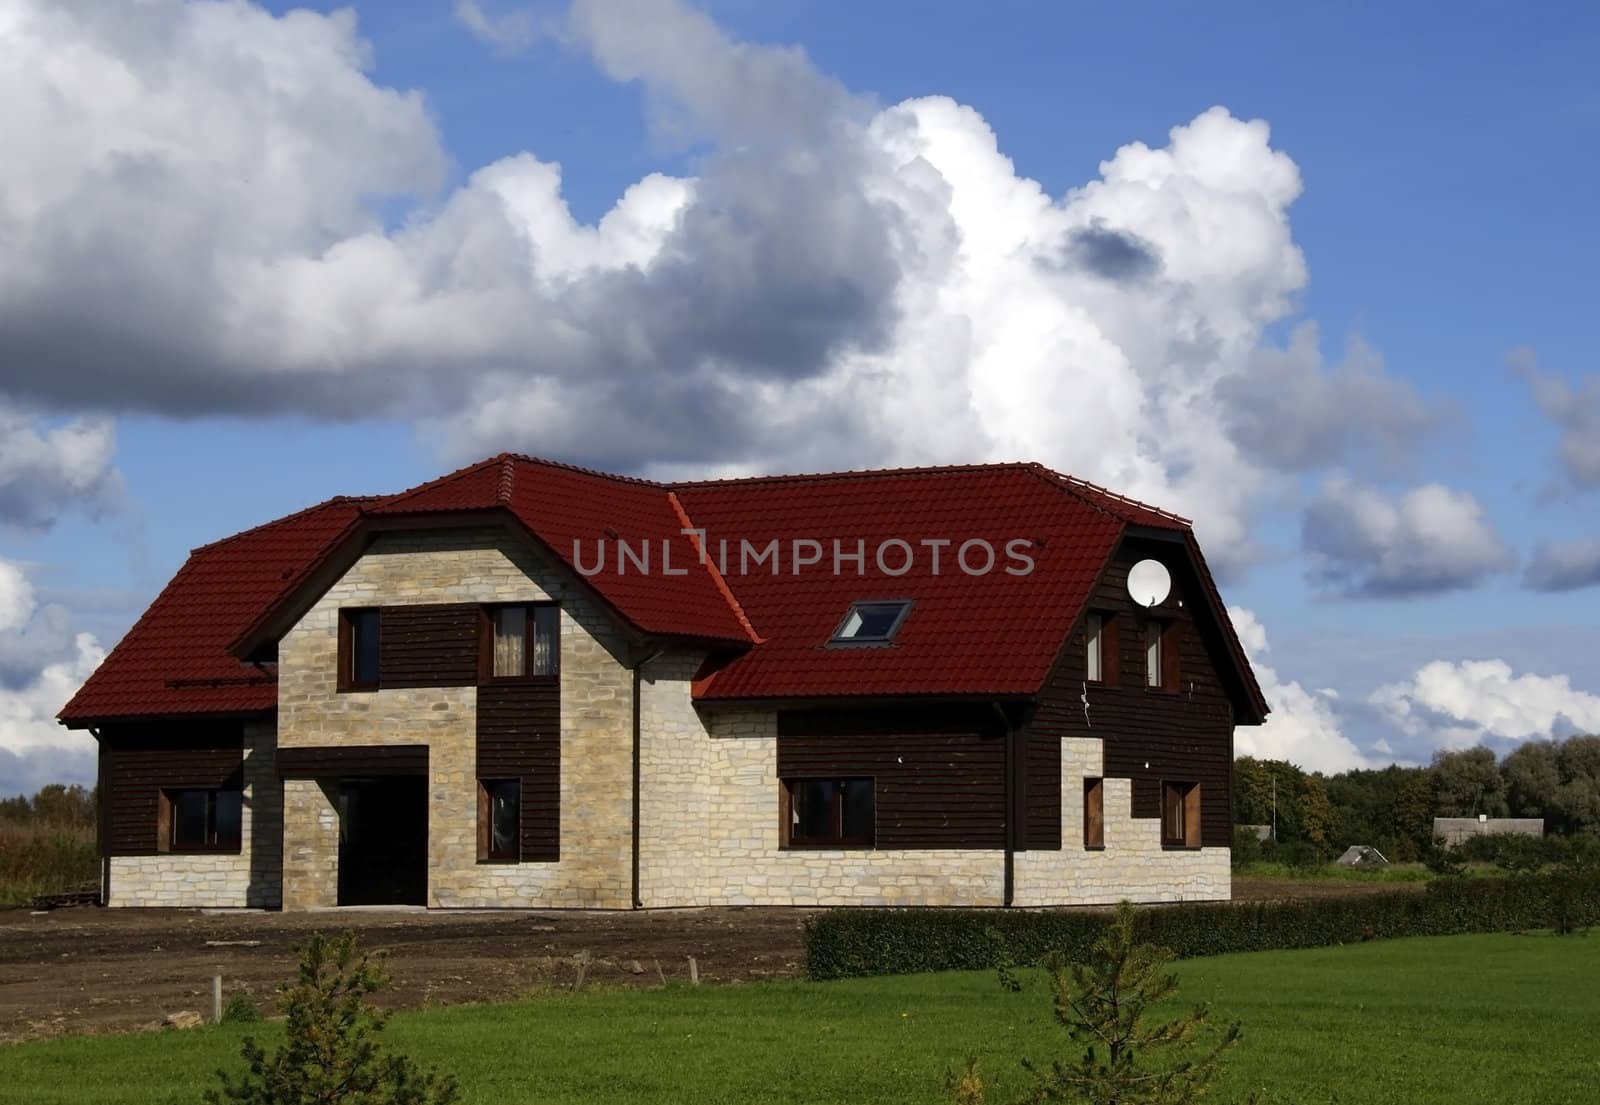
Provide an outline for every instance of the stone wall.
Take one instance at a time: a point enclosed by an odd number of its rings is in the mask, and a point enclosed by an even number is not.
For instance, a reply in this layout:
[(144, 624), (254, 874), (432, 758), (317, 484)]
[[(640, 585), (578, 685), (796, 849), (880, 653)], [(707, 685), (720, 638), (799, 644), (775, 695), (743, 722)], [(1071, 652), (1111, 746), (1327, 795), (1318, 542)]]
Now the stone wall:
[[(999, 850), (786, 850), (780, 847), (776, 714), (770, 711), (696, 712), (688, 684), (699, 663), (698, 653), (660, 657), (643, 668), (641, 736), (641, 897), (645, 906), (720, 905), (1001, 905), (1004, 891), (1004, 853)], [(1131, 781), (1105, 781), (1105, 849), (1083, 850), (1082, 779), (1101, 774), (1101, 741), (1068, 739), (1063, 742), (1063, 850), (1017, 853), (1013, 864), (1015, 906), (1227, 899), (1230, 889), (1229, 850), (1172, 851), (1161, 848), (1158, 821), (1131, 817)]]
[[(279, 740), (284, 747), (422, 743), (429, 746), (429, 904), (436, 907), (497, 906), (627, 908), (631, 884), (632, 680), (616, 625), (583, 588), (573, 586), (520, 542), (499, 531), (383, 534), (284, 636), (279, 646)], [(476, 687), (411, 688), (343, 693), (336, 691), (338, 610), (349, 607), (454, 602), (532, 602), (550, 600), (561, 603), (561, 861), (479, 864), (476, 831)], [(337, 839), (331, 865), (317, 852), (329, 848), (325, 835), (311, 828), (308, 811), (290, 808), (285, 835), (292, 848), (307, 848), (307, 861), (285, 873), (285, 902), (290, 906), (323, 902), (336, 891)]]
[(1083, 847), (1083, 779), (1102, 776), (1102, 740), (1085, 738), (1062, 739), (1062, 850), (1018, 852), (1014, 859), (1014, 905), (1023, 906), (1103, 904), (1121, 901), (1156, 902), (1229, 899), (1231, 892), (1230, 849), (1209, 847), (1197, 850), (1167, 850), (1161, 846), (1159, 820), (1132, 818), (1132, 781), (1125, 779), (1105, 779), (1103, 796), (1104, 850), (1088, 850)]
[(705, 655), (698, 650), (678, 650), (648, 660), (641, 668), (640, 776), (642, 780), (640, 810), (640, 898), (644, 905), (654, 907), (703, 905), (707, 902), (706, 867), (709, 824), (707, 807), (711, 794), (711, 741), (691, 699), (691, 682)]
[(282, 860), (282, 787), (276, 775), (274, 759), (276, 737), (273, 721), (247, 722), (244, 732), (242, 843), (239, 853), (184, 853), (110, 857), (108, 906), (178, 906), (212, 908), (277, 907), (280, 903)]
[(770, 711), (696, 713), (689, 696), (689, 682), (699, 657), (669, 656), (644, 667), (641, 722), (641, 897), (645, 906), (694, 905), (1000, 905), (1004, 868), (1002, 851), (908, 850), (786, 850), (780, 847), (776, 715)]

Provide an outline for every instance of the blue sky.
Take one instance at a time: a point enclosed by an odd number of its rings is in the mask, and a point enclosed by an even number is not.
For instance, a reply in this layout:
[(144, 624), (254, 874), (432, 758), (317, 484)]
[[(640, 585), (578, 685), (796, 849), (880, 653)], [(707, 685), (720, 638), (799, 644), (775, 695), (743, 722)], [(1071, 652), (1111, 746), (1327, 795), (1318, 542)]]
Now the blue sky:
[[(1230, 604), (1249, 609), (1271, 639), (1265, 659), (1288, 705), (1310, 696), (1303, 725), (1260, 747), (1331, 767), (1392, 756), (1416, 760), (1474, 730), (1497, 744), (1565, 731), (1600, 706), (1600, 588), (1534, 591), (1520, 575), (1538, 545), (1600, 539), (1600, 481), (1558, 455), (1563, 432), (1581, 437), (1596, 363), (1592, 334), (1600, 228), (1591, 200), (1600, 160), (1600, 14), (1587, 5), (997, 5), (712, 3), (685, 13), (672, 4), (525, 5), (479, 0), (478, 12), (512, 31), (496, 44), (473, 32), (452, 0), (354, 5), (356, 30), (321, 20), (338, 5), (265, 4), (273, 36), (329, 35), (370, 46), (364, 79), (331, 61), (284, 68), (275, 79), (313, 85), (338, 70), (325, 120), (279, 110), (265, 93), (230, 109), (229, 65), (250, 88), (256, 36), (247, 18), (208, 23), (240, 52), (226, 66), (182, 36), (199, 6), (167, 0), (114, 28), (61, 18), (37, 31), (36, 55), (90, 41), (102, 54), (191, 74), (177, 91), (134, 80), (177, 135), (149, 145), (93, 101), (109, 79), (88, 69), (68, 91), (83, 96), (83, 144), (105, 158), (125, 144), (188, 169), (212, 124), (261, 133), (250, 164), (295, 141), (323, 153), (273, 192), (248, 195), (172, 255), (259, 224), (264, 257), (294, 237), (310, 258), (362, 224), (398, 239), (421, 222), (443, 239), (457, 232), (441, 215), (481, 168), (525, 152), (561, 167), (560, 195), (578, 224), (594, 224), (649, 173), (715, 182), (753, 146), (850, 158), (829, 136), (806, 148), (810, 123), (939, 95), (976, 110), (1015, 172), (1062, 206), (1130, 142), (1160, 150), (1211, 106), (1270, 125), (1270, 148), (1292, 160), (1304, 191), (1280, 204), (1292, 243), (1261, 247), (1302, 256), (1306, 279), (1281, 284), (1288, 306), (1260, 323), (1253, 345), (1280, 346), (1305, 321), (1318, 326), (1317, 379), (1332, 378), (1352, 342), (1369, 351), (1375, 411), (1414, 397), (1419, 415), (1390, 424), (1381, 443), (1361, 438), (1362, 407), (1344, 412), (1351, 445), (1301, 464), (1264, 452), (1247, 459), (1264, 486), (1236, 510), (1249, 540), (1206, 535), (1208, 494), (1184, 490), (1189, 456), (1157, 456), (1167, 475), (1129, 489), (1193, 511), (1209, 549), (1222, 548)], [(286, 364), (229, 363), (230, 335), (164, 348), (154, 323), (125, 368), (101, 354), (91, 362), (65, 335), (97, 324), (107, 302), (62, 294), (59, 360), (44, 329), (6, 351), (53, 367), (0, 380), (0, 400), (40, 436), (87, 419), (114, 441), (104, 485), (60, 489), (58, 503), (0, 529), (0, 559), (21, 568), (37, 611), (58, 604), (71, 626), (109, 647), (195, 546), (334, 494), (398, 489), (504, 445), (571, 457), (573, 439), (534, 403), (510, 424), (497, 414), (545, 369), (546, 350), (513, 332), (486, 354), (464, 338), (439, 355), (363, 334)], [(83, 189), (81, 211), (25, 200), (44, 186), (15, 169), (0, 172), (0, 230), (10, 218), (54, 268), (64, 239), (41, 228), (74, 224), (90, 244), (116, 221), (154, 226), (140, 256), (165, 248), (163, 221), (183, 199), (179, 183), (98, 200)], [(659, 472), (816, 468), (804, 447), (665, 455), (623, 424), (586, 431), (579, 459)], [(1353, 517), (1375, 501), (1389, 503), (1401, 531), (1350, 550), (1305, 519)], [(1152, 247), (1175, 273), (1179, 229), (1106, 201), (1092, 218)], [(43, 758), (37, 701), (22, 672), (11, 679), (30, 704), (0, 708), (4, 747)], [(1452, 568), (1442, 583), (1374, 565), (1406, 537)], [(339, 372), (373, 389), (362, 419), (327, 398)], [(680, 62), (702, 49), (708, 70), (771, 84), (704, 89)], [(172, 330), (206, 318), (208, 296), (175, 284)], [(728, 173), (721, 203), (756, 224), (746, 169)], [(1433, 484), (1476, 505), (1440, 515), (1406, 493)], [(755, 224), (751, 257), (785, 264), (778, 231)], [(1219, 139), (1211, 166), (1268, 164), (1265, 145), (1229, 152)], [(735, 108), (777, 88), (753, 140)], [(316, 218), (268, 210), (302, 181)], [(142, 304), (140, 286), (105, 263), (108, 295)], [(990, 431), (991, 445), (933, 459), (996, 459), (1017, 444)], [(1402, 685), (1409, 721), (1369, 699), (1380, 685)], [(0, 285), (0, 310), (41, 315), (40, 302)], [(645, 332), (644, 341), (695, 359), (695, 338)], [(1574, 390), (1541, 406), (1517, 351), (1536, 376)], [(1240, 368), (1257, 397), (1278, 387), (1269, 370)], [(491, 398), (457, 411), (453, 398), (492, 378)], [(1198, 225), (1231, 209), (1215, 196), (1184, 216)], [(219, 82), (215, 119), (180, 118), (205, 104), (207, 81)], [(0, 482), (31, 478), (0, 444)], [(887, 463), (926, 458), (889, 446), (861, 457)], [(688, 37), (643, 47), (630, 36), (649, 17), (655, 38)], [(39, 669), (67, 655), (37, 633)], [(684, 238), (686, 284), (707, 259)], [(1461, 668), (1463, 661), (1504, 661), (1510, 675)], [(324, 184), (320, 167), (347, 150), (350, 163)], [(217, 142), (218, 180), (230, 179), (229, 140)], [(414, 89), (413, 110), (372, 98)], [(788, 63), (768, 47), (800, 47), (809, 63)], [(93, 179), (89, 156), (58, 171)], [(1080, 468), (1071, 449), (1037, 459)], [(1271, 230), (1271, 218), (1242, 225), (1240, 237)], [(1148, 306), (1128, 291), (1115, 311)], [(207, 391), (212, 360), (226, 389)]]

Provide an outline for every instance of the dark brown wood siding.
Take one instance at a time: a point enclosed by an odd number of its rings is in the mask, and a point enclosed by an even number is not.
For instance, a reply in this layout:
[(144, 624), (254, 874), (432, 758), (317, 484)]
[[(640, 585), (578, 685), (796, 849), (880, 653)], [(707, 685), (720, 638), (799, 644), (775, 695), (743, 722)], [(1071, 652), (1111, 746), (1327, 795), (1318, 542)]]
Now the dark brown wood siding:
[(364, 776), (427, 776), (429, 757), (427, 744), (409, 745), (372, 745), (310, 746), (278, 748), (277, 767), (280, 777), (304, 779), (308, 778), (325, 779)]
[(517, 778), (521, 780), (521, 854), (524, 861), (555, 861), (560, 859), (560, 696), (558, 679), (499, 683), (479, 687), (477, 717), (477, 770), (479, 779)]
[(1003, 848), (1005, 844), (1005, 727), (988, 707), (782, 711), (778, 719), (778, 773), (783, 779), (874, 777), (877, 848)]
[[(1202, 843), (1207, 846), (1231, 845), (1232, 706), (1218, 667), (1226, 663), (1220, 631), (1206, 616), (1198, 583), (1189, 570), (1182, 546), (1129, 538), (1109, 564), (1089, 604), (1089, 611), (1114, 615), (1121, 641), (1114, 671), (1101, 683), (1087, 683), (1088, 717), (1082, 701), (1086, 685), (1085, 629), (1081, 619), (1038, 701), (1029, 729), (1031, 742), (1058, 742), (1063, 737), (1092, 737), (1104, 741), (1104, 776), (1133, 780), (1133, 817), (1158, 818), (1162, 780), (1202, 783)], [(1173, 594), (1152, 612), (1139, 612), (1126, 594), (1126, 576), (1131, 565), (1148, 556), (1162, 561), (1173, 574)], [(1146, 687), (1144, 619), (1154, 619), (1171, 626), (1162, 646), (1176, 657), (1169, 665), (1170, 690)], [(1030, 800), (1030, 838), (1039, 813)], [(1107, 818), (1126, 816), (1126, 811), (1106, 810)], [(1029, 796), (1039, 780), (1029, 777)]]
[(1022, 787), (1026, 822), (1021, 846), (1028, 850), (1059, 850), (1062, 846), (1061, 746), (1059, 736), (1039, 732), (1036, 727), (1030, 725), (1025, 734), (1026, 777)]
[(478, 682), (478, 651), (480, 608), (477, 604), (427, 604), (382, 607), (379, 646), (379, 685), (384, 688), (468, 686)]
[(101, 848), (104, 855), (119, 856), (156, 854), (159, 850), (159, 792), (165, 788), (242, 787), (243, 727), (241, 720), (107, 726), (100, 731)]

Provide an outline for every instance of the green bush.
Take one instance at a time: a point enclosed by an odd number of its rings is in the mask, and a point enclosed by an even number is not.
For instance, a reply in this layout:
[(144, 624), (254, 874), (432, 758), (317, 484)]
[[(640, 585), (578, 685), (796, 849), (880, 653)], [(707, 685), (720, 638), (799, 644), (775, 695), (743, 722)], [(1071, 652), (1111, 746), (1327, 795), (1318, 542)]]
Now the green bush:
[[(1141, 910), (1137, 922), (1139, 939), (1171, 948), (1179, 959), (1246, 951), (1323, 947), (1376, 938), (1512, 931), (1571, 925), (1580, 928), (1600, 922), (1600, 878), (1564, 873), (1499, 879), (1443, 878), (1430, 883), (1423, 893), (1397, 891), (1315, 901), (1179, 904)], [(805, 926), (807, 974), (819, 979), (956, 970), (994, 970), (999, 947), (1020, 964), (1039, 965), (1053, 951), (1082, 962), (1109, 922), (1105, 913), (1084, 911), (839, 909), (816, 915)]]
[(235, 992), (226, 1001), (221, 1012), (221, 1023), (227, 1024), (244, 1023), (255, 1023), (262, 1020), (260, 1010), (251, 996), (244, 992)]
[(1236, 869), (1263, 860), (1263, 842), (1252, 826), (1234, 826), (1232, 844), (1230, 852), (1231, 865)]
[(331, 940), (316, 932), (301, 952), (297, 982), (280, 987), (280, 1000), (286, 1019), (283, 1043), (270, 1055), (247, 1035), (239, 1048), (248, 1069), (239, 1077), (219, 1069), (221, 1088), (205, 1091), (206, 1105), (452, 1105), (460, 1099), (456, 1080), (420, 1069), (408, 1056), (384, 1050), (377, 1039), (389, 1017), (368, 1000), (388, 982), (380, 962), (358, 951), (355, 934), (348, 931)]

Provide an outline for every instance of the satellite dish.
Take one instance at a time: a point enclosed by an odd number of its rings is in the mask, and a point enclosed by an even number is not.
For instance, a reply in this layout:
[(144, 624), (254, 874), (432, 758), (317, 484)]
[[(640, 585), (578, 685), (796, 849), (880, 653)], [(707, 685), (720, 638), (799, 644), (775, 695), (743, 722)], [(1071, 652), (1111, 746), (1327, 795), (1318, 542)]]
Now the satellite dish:
[(1171, 589), (1171, 577), (1167, 568), (1157, 560), (1147, 559), (1138, 562), (1130, 570), (1127, 581), (1129, 595), (1135, 603), (1148, 608), (1156, 606), (1167, 599)]

